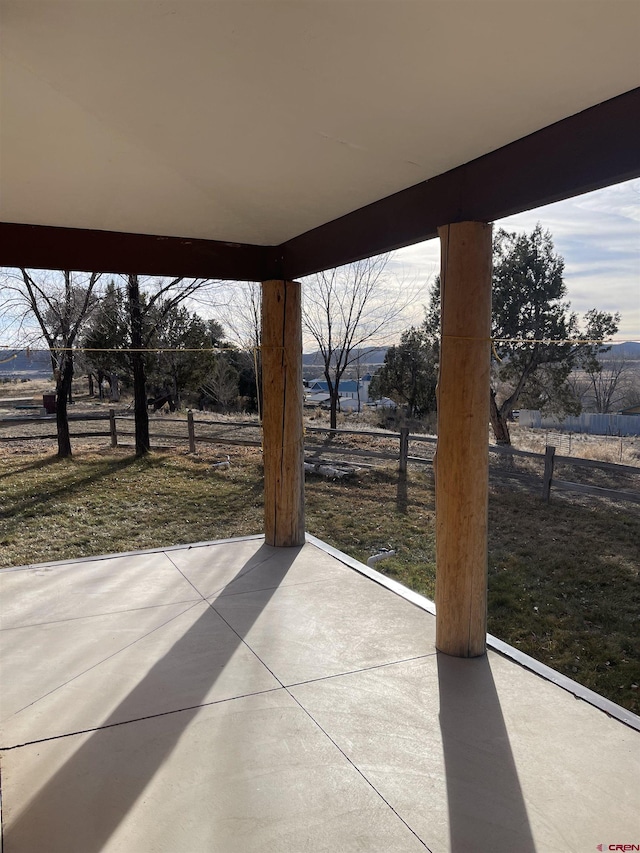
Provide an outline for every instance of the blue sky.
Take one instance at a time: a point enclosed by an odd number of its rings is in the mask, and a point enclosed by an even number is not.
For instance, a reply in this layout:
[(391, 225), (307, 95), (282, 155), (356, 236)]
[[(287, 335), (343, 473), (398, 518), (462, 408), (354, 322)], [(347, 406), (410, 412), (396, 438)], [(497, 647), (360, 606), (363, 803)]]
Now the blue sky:
[[(499, 220), (494, 225), (512, 231), (531, 231), (538, 221), (551, 232), (556, 250), (565, 260), (565, 280), (572, 309), (581, 315), (591, 308), (621, 313), (621, 320), (617, 340), (640, 340), (640, 178), (578, 197)], [(420, 322), (422, 314), (421, 304), (427, 301), (427, 284), (439, 270), (439, 243), (437, 239), (402, 249), (394, 254), (392, 269), (406, 278), (418, 280), (422, 285), (412, 322)]]

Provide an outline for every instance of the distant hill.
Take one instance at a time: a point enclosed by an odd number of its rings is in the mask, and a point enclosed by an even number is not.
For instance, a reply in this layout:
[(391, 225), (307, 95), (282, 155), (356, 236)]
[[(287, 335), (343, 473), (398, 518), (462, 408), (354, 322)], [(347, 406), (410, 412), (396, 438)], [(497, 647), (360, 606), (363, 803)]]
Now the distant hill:
[(613, 344), (608, 352), (601, 355), (600, 359), (617, 359), (640, 360), (640, 342), (627, 342), (619, 344)]
[[(51, 364), (48, 350), (31, 350), (28, 355), (26, 350), (17, 350), (0, 350), (0, 377), (29, 378), (46, 378), (51, 376)], [(373, 349), (363, 349), (361, 353), (361, 366), (370, 368), (374, 370), (384, 362), (387, 346)], [(323, 367), (322, 355), (316, 351), (303, 354), (303, 367)], [(351, 354), (353, 358), (357, 357), (358, 351)]]
[[(361, 366), (370, 366), (375, 368), (383, 364), (388, 347), (380, 347), (371, 349), (363, 348), (361, 351), (355, 350), (350, 354), (350, 361), (354, 362), (360, 354), (360, 362)], [(312, 352), (303, 354), (303, 366), (308, 367), (317, 366), (319, 367), (323, 365), (323, 358), (319, 351)]]
[(48, 350), (32, 350), (28, 352), (24, 350), (0, 350), (0, 377), (11, 378), (28, 378), (33, 379), (51, 377), (52, 372), (50, 356)]

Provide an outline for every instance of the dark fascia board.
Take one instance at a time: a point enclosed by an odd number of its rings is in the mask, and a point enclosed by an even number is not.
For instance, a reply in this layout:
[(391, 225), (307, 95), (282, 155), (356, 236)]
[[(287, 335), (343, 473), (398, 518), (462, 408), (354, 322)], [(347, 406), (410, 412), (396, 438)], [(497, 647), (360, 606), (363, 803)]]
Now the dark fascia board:
[(460, 221), (491, 221), (640, 176), (640, 87), (558, 122), (466, 164), (359, 209), (294, 238), (275, 248), (195, 239), (16, 224), (0, 224), (0, 266), (116, 272), (254, 281), (285, 278), (289, 280), (435, 237), (439, 226)]
[(640, 176), (640, 87), (554, 124), (459, 167), (362, 208), (290, 240), (280, 247), (284, 277), (291, 279), (436, 237), (438, 226), (461, 221), (491, 221), (628, 180)]
[(271, 265), (271, 250), (267, 247), (199, 239), (171, 237), (82, 229), (8, 223), (0, 223), (0, 266), (48, 269), (64, 269), (113, 273), (135, 273), (149, 275), (257, 281), (262, 280), (266, 269)]

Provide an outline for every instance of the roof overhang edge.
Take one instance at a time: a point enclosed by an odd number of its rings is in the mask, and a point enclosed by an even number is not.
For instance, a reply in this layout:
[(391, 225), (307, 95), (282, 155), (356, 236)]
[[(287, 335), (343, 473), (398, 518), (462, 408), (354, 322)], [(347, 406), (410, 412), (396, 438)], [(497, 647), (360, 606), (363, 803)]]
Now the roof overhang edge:
[(354, 211), (275, 247), (231, 243), (183, 237), (123, 233), (16, 223), (0, 223), (0, 266), (97, 271), (253, 281), (299, 277), (432, 238), (440, 225), (462, 221), (490, 221), (640, 176), (640, 87), (542, 129), (468, 163)]

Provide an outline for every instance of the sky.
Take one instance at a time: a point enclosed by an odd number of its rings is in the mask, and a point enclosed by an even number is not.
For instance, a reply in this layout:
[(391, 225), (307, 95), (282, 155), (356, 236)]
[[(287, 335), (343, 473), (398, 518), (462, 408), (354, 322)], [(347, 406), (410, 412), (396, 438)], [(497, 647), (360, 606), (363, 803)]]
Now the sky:
[[(531, 231), (538, 222), (551, 232), (556, 251), (565, 258), (565, 281), (572, 310), (582, 315), (591, 308), (620, 313), (621, 317), (616, 341), (640, 341), (640, 178), (500, 220), (494, 225), (512, 231)], [(439, 271), (439, 239), (434, 239), (399, 250), (392, 255), (388, 266), (396, 285), (389, 284), (389, 295), (399, 287), (412, 294), (411, 305), (388, 338), (370, 343), (388, 345), (398, 339), (401, 331), (422, 321), (430, 284)], [(189, 305), (189, 310), (228, 321), (221, 313), (220, 305), (237, 299), (238, 282), (222, 301), (208, 296)], [(0, 345), (21, 346), (14, 338), (16, 330), (0, 310)], [(306, 335), (304, 342), (305, 351), (315, 349), (314, 341)]]
[[(565, 258), (565, 281), (572, 310), (582, 315), (591, 308), (620, 313), (621, 317), (616, 341), (640, 340), (640, 178), (601, 190), (525, 212), (498, 221), (493, 225), (511, 231), (531, 231), (538, 222), (551, 232), (556, 252)], [(439, 271), (439, 240), (435, 239), (398, 250), (391, 260), (392, 269), (401, 277), (418, 280), (421, 286), (411, 322), (419, 323), (423, 315), (422, 305), (428, 301), (428, 284)]]

